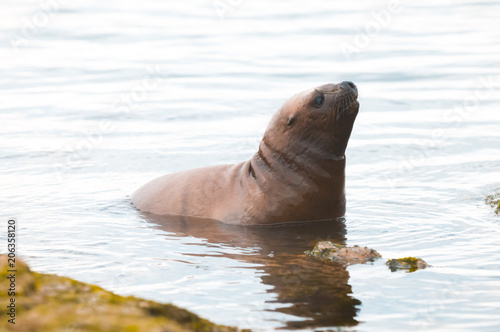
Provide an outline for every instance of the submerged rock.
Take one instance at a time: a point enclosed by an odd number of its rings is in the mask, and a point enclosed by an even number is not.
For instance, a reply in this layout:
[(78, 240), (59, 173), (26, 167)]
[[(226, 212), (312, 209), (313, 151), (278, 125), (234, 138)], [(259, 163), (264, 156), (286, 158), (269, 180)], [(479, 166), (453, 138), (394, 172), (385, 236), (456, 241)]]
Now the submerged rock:
[(493, 209), (494, 208), (495, 213), (498, 214), (500, 213), (500, 193), (495, 193), (497, 194), (490, 195), (486, 197), (486, 203), (490, 205)]
[[(345, 265), (360, 264), (370, 262), (382, 257), (376, 250), (366, 247), (361, 247), (356, 245), (352, 247), (333, 243), (329, 241), (321, 241), (316, 244), (313, 250), (307, 251), (305, 253), (310, 256), (320, 259), (325, 259)], [(395, 259), (389, 259), (386, 263), (393, 273), (398, 270), (405, 270), (408, 272), (413, 272), (430, 266), (422, 258), (408, 257)]]
[(346, 265), (350, 265), (371, 262), (381, 257), (381, 256), (376, 250), (365, 247), (360, 247), (356, 245), (352, 247), (344, 246), (346, 245), (335, 244), (329, 241), (321, 241), (316, 244), (313, 250), (304, 252), (308, 255), (317, 258), (326, 259)]
[(398, 270), (407, 270), (407, 272), (412, 272), (416, 271), (420, 269), (424, 269), (430, 265), (420, 258), (412, 257), (404, 257), (406, 258), (390, 259), (386, 262), (387, 267), (388, 265), (390, 269), (393, 273), (394, 272)]
[[(94, 285), (84, 283), (68, 278), (54, 275), (32, 272), (25, 263), (16, 258), (15, 265), (15, 277), (9, 269), (7, 256), (0, 254), (0, 301), (4, 304), (10, 304), (14, 298), (15, 308), (15, 325), (10, 322), (12, 309), (3, 304), (0, 308), (0, 330), (19, 331), (109, 331), (174, 331), (238, 331), (237, 328), (216, 325), (188, 311), (169, 304), (163, 304), (130, 296), (126, 297), (120, 296)], [(15, 296), (7, 294), (11, 287), (15, 287)]]

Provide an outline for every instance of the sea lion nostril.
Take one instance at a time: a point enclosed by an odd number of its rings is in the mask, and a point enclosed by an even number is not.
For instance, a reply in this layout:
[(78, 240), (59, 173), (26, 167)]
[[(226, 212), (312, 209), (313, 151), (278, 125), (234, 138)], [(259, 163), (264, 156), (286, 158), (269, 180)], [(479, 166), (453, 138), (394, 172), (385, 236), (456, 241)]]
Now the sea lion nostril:
[(340, 85), (341, 88), (347, 91), (354, 91), (356, 95), (358, 91), (356, 86), (353, 82), (349, 81), (343, 81)]
[(349, 88), (353, 90), (357, 91), (357, 87), (356, 86), (353, 82), (349, 81), (344, 81), (341, 83), (341, 87), (345, 89), (349, 89)]

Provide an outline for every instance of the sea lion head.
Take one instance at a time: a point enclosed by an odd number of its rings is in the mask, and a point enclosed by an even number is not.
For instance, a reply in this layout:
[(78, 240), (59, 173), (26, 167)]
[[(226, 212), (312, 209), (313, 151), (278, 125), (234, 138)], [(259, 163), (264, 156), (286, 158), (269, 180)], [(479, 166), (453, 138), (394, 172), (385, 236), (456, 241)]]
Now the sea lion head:
[(316, 158), (327, 159), (344, 159), (344, 154), (359, 108), (357, 87), (351, 82), (346, 81), (336, 84), (326, 84), (300, 93), (288, 99), (273, 117), (267, 129), (261, 144), (265, 144), (268, 148), (285, 156), (289, 155), (288, 151), (293, 151), (295, 155), (312, 155)]

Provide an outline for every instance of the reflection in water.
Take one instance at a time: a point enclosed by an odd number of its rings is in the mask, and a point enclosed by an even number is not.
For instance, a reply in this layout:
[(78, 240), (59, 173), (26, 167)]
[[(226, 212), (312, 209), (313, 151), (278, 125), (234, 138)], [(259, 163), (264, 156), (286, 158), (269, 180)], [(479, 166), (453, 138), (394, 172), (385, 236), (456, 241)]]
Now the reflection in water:
[(324, 240), (345, 244), (345, 231), (344, 219), (276, 226), (258, 226), (248, 227), (224, 224), (217, 221), (206, 219), (142, 214), (147, 222), (156, 224), (159, 229), (179, 237), (190, 236), (206, 239), (208, 243), (228, 245), (239, 248), (256, 248), (254, 255), (222, 253), (227, 258), (256, 264), (255, 269), (263, 270), (265, 274), (261, 277), (263, 283), (274, 288), (270, 291), (277, 294), (276, 302), (287, 305), (277, 311), (299, 317), (303, 319), (285, 322), (290, 329), (332, 326), (352, 326), (358, 324), (354, 317), (361, 302), (351, 296), (351, 287), (348, 283), (349, 274), (343, 265), (335, 263), (325, 263), (306, 256), (303, 252), (312, 248), (317, 241)]

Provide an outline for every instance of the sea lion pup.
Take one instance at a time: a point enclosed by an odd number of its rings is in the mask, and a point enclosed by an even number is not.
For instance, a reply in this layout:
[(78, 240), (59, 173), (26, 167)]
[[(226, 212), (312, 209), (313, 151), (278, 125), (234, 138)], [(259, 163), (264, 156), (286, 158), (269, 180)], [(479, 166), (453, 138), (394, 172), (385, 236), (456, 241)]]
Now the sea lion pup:
[(345, 210), (345, 151), (359, 107), (357, 87), (351, 82), (346, 81), (338, 84), (327, 84), (300, 93), (290, 98), (274, 115), (259, 146), (259, 150), (250, 160), (237, 164), (205, 167), (165, 175), (155, 179), (144, 185), (131, 195), (132, 203), (141, 211), (161, 215), (170, 215), (213, 219), (230, 224), (256, 225), (323, 220), (344, 216)]

